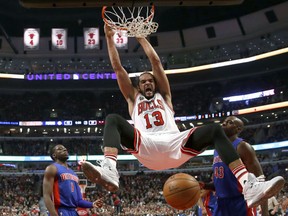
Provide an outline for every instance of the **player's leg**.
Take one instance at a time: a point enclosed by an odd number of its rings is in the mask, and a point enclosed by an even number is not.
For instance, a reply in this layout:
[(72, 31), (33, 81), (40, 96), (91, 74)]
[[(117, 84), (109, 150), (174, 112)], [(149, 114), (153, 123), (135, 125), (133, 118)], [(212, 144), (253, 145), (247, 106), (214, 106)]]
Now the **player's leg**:
[(212, 145), (218, 152), (220, 157), (224, 163), (228, 165), (235, 161), (239, 160), (239, 164), (240, 163), (239, 156), (229, 140), (221, 126), (222, 125), (216, 124), (208, 124), (210, 125), (205, 125), (196, 129), (191, 135), (185, 145), (185, 147), (191, 148), (195, 150), (200, 152)]
[[(218, 124), (210, 124), (197, 128), (191, 135), (186, 143), (185, 147), (191, 148), (197, 151), (201, 151), (212, 145), (214, 146), (223, 162), (227, 164), (241, 185), (243, 189), (243, 193), (247, 202), (248, 206), (251, 207), (259, 204), (263, 199), (267, 199), (276, 194), (281, 190), (285, 182), (284, 177), (278, 176), (266, 182), (259, 182), (255, 176), (247, 171), (247, 170), (233, 146), (227, 137), (222, 127)], [(247, 186), (251, 183), (256, 186), (249, 188)]]
[(105, 121), (104, 134), (104, 155), (106, 150), (107, 151), (111, 150), (113, 152), (117, 152), (118, 155), (118, 149), (120, 149), (121, 148), (120, 143), (124, 146), (129, 149), (133, 149), (134, 147), (134, 127), (125, 119), (121, 116), (117, 114), (110, 114), (106, 117)]
[(118, 190), (119, 186), (119, 177), (118, 172), (116, 167), (117, 163), (118, 150), (121, 148), (120, 143), (127, 148), (132, 149), (134, 148), (134, 127), (129, 124), (126, 119), (117, 114), (110, 114), (105, 118), (104, 137), (104, 159), (100, 165), (101, 166), (95, 166), (89, 162), (82, 162), (82, 169), (86, 177), (91, 181), (100, 184), (110, 191), (114, 191)]

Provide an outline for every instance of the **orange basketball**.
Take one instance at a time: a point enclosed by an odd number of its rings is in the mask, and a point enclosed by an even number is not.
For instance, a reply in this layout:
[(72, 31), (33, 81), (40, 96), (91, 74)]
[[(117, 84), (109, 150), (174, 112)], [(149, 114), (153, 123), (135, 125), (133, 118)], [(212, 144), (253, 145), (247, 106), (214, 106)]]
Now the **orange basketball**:
[(193, 177), (192, 176), (185, 173), (179, 173), (174, 175), (173, 175), (168, 178), (163, 187), (163, 195), (167, 203), (171, 206), (176, 209), (183, 210), (193, 207), (196, 204), (200, 197), (200, 187), (198, 181)]

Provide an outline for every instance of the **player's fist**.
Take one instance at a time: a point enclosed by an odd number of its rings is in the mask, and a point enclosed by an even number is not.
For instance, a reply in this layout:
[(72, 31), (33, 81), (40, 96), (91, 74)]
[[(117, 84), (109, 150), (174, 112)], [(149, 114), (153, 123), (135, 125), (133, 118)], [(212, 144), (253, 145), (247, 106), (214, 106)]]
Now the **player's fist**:
[(115, 33), (115, 32), (111, 27), (106, 24), (104, 24), (104, 31), (106, 36), (109, 37), (113, 37)]
[(103, 199), (101, 198), (102, 199), (98, 199), (94, 202), (93, 203), (93, 207), (96, 208), (101, 208), (103, 205)]

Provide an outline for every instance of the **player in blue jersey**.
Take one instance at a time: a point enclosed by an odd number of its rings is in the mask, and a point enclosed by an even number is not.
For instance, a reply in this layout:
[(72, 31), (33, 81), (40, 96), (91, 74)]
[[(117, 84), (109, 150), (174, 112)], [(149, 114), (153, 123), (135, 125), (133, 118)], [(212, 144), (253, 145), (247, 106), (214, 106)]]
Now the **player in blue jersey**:
[(67, 161), (69, 157), (67, 149), (62, 145), (57, 145), (51, 149), (50, 154), (51, 157), (55, 163), (48, 166), (45, 171), (43, 182), (43, 195), (45, 204), (49, 212), (50, 216), (77, 216), (78, 214), (76, 210), (77, 207), (88, 208), (100, 208), (103, 204), (103, 199), (98, 199), (93, 203), (82, 199), (82, 195), (81, 190), (78, 183), (79, 181), (78, 177), (75, 172), (68, 167)]
[[(213, 169), (213, 184), (208, 184), (203, 188), (210, 189), (215, 189), (217, 198), (217, 204), (213, 216), (256, 216), (256, 208), (248, 208), (247, 204), (242, 193), (243, 189), (229, 168), (221, 159), (216, 149), (214, 152)], [(253, 147), (238, 136), (242, 131), (244, 127), (244, 124), (242, 120), (234, 116), (229, 116), (231, 117), (226, 118), (222, 124), (222, 128), (236, 150), (247, 169), (251, 173), (258, 177), (260, 181), (265, 179), (261, 166), (254, 151)], [(262, 214), (263, 216), (268, 215), (267, 201), (262, 204), (263, 213)]]

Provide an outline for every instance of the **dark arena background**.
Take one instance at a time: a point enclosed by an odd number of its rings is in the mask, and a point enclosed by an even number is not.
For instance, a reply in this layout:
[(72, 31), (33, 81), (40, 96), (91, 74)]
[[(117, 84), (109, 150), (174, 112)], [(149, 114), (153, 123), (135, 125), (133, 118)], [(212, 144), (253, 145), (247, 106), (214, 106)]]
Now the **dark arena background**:
[[(126, 102), (118, 88), (116, 78), (109, 61), (101, 14), (102, 5), (134, 7), (155, 5), (154, 21), (160, 24), (157, 32), (150, 35), (148, 39), (159, 55), (166, 71), (171, 85), (176, 122), (181, 130), (212, 123), (221, 123), (227, 116), (234, 115), (242, 119), (246, 126), (241, 135), (247, 142), (253, 145), (267, 180), (279, 174), (287, 180), (288, 172), (288, 21), (288, 2), (283, 0), (228, 0), (208, 1), (204, 0), (170, 1), (119, 1), (9, 0), (0, 0), (0, 214), (9, 216), (46, 215), (42, 197), (42, 180), (45, 167), (52, 163), (48, 153), (50, 145), (63, 144), (69, 151), (69, 164), (78, 174), (83, 192), (88, 200), (94, 200), (98, 197), (104, 197), (104, 206), (100, 209), (88, 209), (86, 215), (196, 215), (197, 206), (184, 211), (176, 210), (166, 204), (162, 194), (163, 183), (173, 174), (183, 172), (190, 174), (200, 181), (209, 181), (212, 171), (213, 149), (209, 149), (177, 169), (158, 172), (147, 169), (132, 156), (124, 151), (120, 152), (118, 168), (121, 175), (119, 192), (109, 193), (100, 186), (87, 181), (78, 164), (82, 160), (96, 161), (102, 159), (103, 131), (107, 114), (117, 113), (130, 120)], [(135, 38), (128, 38), (127, 43), (119, 48), (122, 64), (133, 78), (139, 72), (151, 70), (150, 63)], [(283, 215), (288, 215), (287, 202), (288, 191), (287, 183), (277, 197)], [(66, 36), (60, 44), (54, 43), (51, 35), (52, 29), (58, 29)], [(86, 31), (93, 31), (96, 35), (91, 46), (83, 36)]]

